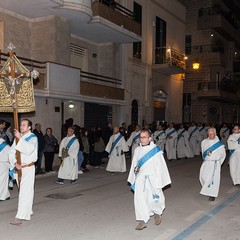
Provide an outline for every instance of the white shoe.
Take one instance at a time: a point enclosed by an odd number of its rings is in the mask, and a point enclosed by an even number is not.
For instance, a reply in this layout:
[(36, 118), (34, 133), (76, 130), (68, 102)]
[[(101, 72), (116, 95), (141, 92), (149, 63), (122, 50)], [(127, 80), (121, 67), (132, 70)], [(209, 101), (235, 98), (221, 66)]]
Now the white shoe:
[(78, 174), (83, 174), (83, 172), (84, 171), (80, 170), (79, 169)]
[(95, 166), (95, 169), (99, 169), (101, 167), (99, 166)]

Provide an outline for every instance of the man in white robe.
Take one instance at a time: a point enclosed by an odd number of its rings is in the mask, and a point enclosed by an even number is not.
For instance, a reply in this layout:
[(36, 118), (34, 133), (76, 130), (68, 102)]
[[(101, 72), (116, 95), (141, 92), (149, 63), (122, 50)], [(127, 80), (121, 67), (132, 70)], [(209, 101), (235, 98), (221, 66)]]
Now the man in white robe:
[(228, 145), (227, 144), (230, 133), (230, 129), (228, 128), (226, 123), (224, 123), (222, 128), (220, 130), (220, 137), (221, 141), (225, 146), (226, 150), (228, 149)]
[(0, 137), (0, 201), (2, 201), (10, 199), (10, 194), (8, 189), (9, 177), (9, 170), (10, 166), (9, 161), (9, 157), (10, 147), (4, 139)]
[(187, 130), (185, 129), (183, 123), (182, 125), (181, 123), (180, 128), (177, 132), (178, 136), (177, 145), (177, 154), (178, 158), (183, 158), (185, 157), (190, 158), (194, 157), (194, 152), (193, 154), (191, 147), (190, 149), (189, 140), (189, 135)]
[[(20, 127), (20, 132), (16, 129), (14, 129), (15, 140), (11, 148), (10, 154), (9, 156), (10, 162), (14, 162), (17, 169), (22, 171), (22, 177), (21, 177), (18, 205), (18, 209), (17, 214), (14, 220), (9, 223), (15, 225), (20, 225), (22, 222), (22, 220), (30, 220), (33, 213), (32, 209), (34, 194), (35, 170), (35, 166), (34, 164), (37, 160), (37, 155), (38, 141), (36, 135), (31, 132), (32, 122), (27, 119), (22, 119)], [(21, 164), (20, 166), (15, 159), (16, 155), (16, 150), (20, 152)], [(18, 139), (18, 141), (16, 144), (16, 139)]]
[(75, 183), (78, 178), (78, 158), (79, 146), (79, 142), (74, 133), (74, 129), (73, 127), (69, 127), (67, 131), (67, 137), (63, 138), (60, 144), (59, 151), (59, 156), (62, 160), (62, 162), (59, 168), (58, 175), (58, 180), (55, 182), (58, 184), (64, 184), (64, 180), (70, 180), (71, 183)]
[(166, 137), (166, 135), (164, 129), (162, 125), (159, 125), (158, 128), (159, 129), (155, 131), (153, 135), (153, 138), (156, 144), (162, 151), (163, 153), (165, 149)]
[(230, 157), (229, 164), (230, 174), (234, 185), (240, 185), (240, 129), (239, 125), (235, 125), (233, 129), (233, 134), (230, 135), (227, 142), (229, 150), (230, 150)]
[(136, 125), (135, 130), (136, 131), (132, 132), (128, 140), (127, 139), (127, 144), (130, 149), (131, 146), (131, 156), (133, 159), (133, 155), (135, 150), (139, 145), (140, 141), (140, 133), (141, 129), (140, 125)]
[(133, 159), (129, 174), (127, 181), (134, 187), (134, 203), (136, 219), (139, 223), (135, 229), (137, 230), (141, 230), (147, 227), (147, 223), (152, 215), (154, 217), (154, 221), (156, 225), (160, 225), (162, 218), (162, 214), (165, 208), (165, 198), (162, 189), (171, 183), (171, 181), (168, 170), (165, 160), (163, 156), (163, 152), (151, 141), (151, 137), (149, 132), (142, 129), (140, 137), (140, 146), (135, 150)]
[(165, 146), (168, 160), (170, 161), (177, 158), (176, 155), (177, 138), (177, 132), (173, 126), (174, 125), (170, 123), (168, 128), (167, 128), (165, 132), (166, 136), (166, 144)]
[(117, 172), (126, 172), (126, 162), (125, 155), (124, 153), (129, 151), (129, 149), (127, 143), (124, 138), (119, 132), (119, 128), (118, 127), (114, 127), (113, 134), (110, 138), (108, 143), (105, 149), (105, 151), (109, 153), (109, 158), (108, 163), (106, 169), (106, 171), (108, 171), (112, 173)]
[(218, 196), (220, 185), (220, 180), (221, 166), (225, 159), (226, 155), (225, 146), (221, 143), (216, 135), (216, 129), (214, 128), (209, 128), (208, 131), (208, 138), (203, 140), (201, 146), (202, 151), (203, 161), (202, 165), (200, 169), (200, 174), (199, 179), (202, 186), (202, 188), (200, 192), (200, 194), (204, 195), (209, 196), (209, 201), (214, 201), (216, 196)]

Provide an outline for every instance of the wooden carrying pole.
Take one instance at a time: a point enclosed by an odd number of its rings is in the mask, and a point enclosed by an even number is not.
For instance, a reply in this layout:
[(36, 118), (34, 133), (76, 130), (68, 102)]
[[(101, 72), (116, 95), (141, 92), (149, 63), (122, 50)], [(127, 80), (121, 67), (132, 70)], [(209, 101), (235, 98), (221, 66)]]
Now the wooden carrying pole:
[[(15, 102), (13, 106), (14, 124), (14, 129), (18, 130), (19, 131), (18, 114), (18, 109), (17, 98), (16, 87), (14, 93), (14, 98)], [(10, 72), (10, 76), (14, 79), (16, 78), (15, 69), (15, 65), (14, 61), (11, 61), (10, 66), (11, 71)], [(20, 185), (21, 181), (22, 171), (21, 169), (18, 169), (18, 188), (20, 191)], [(21, 158), (20, 153), (17, 149), (16, 154), (17, 165), (18, 163), (21, 167)], [(12, 58), (14, 54), (12, 50), (10, 53), (9, 51), (9, 57)], [(15, 142), (16, 140), (16, 144), (18, 143), (18, 139), (16, 137)]]

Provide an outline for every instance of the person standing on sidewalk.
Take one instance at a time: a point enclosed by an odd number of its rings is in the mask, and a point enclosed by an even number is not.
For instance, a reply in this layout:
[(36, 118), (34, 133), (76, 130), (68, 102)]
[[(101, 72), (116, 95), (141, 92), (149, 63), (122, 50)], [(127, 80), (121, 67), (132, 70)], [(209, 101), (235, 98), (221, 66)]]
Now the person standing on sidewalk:
[(46, 134), (44, 136), (44, 147), (43, 151), (45, 159), (45, 172), (48, 173), (53, 172), (52, 166), (53, 164), (55, 151), (55, 147), (58, 146), (58, 142), (57, 140), (52, 133), (52, 128), (47, 128), (46, 130)]
[(162, 220), (162, 214), (165, 207), (165, 198), (162, 189), (167, 185), (171, 184), (171, 181), (167, 166), (162, 152), (159, 147), (155, 145), (151, 139), (150, 134), (148, 130), (142, 130), (140, 136), (140, 146), (136, 148), (133, 158), (132, 163), (127, 181), (131, 184), (131, 187), (134, 192), (134, 201), (136, 220), (139, 222), (135, 229), (137, 230), (141, 230), (147, 227), (147, 223), (152, 215), (154, 217), (154, 221), (156, 225), (160, 224)]
[[(9, 158), (10, 162), (15, 163), (15, 167), (19, 170), (21, 169), (22, 173), (21, 180), (19, 187), (20, 189), (19, 193), (18, 208), (17, 214), (14, 220), (9, 223), (15, 225), (20, 225), (22, 222), (22, 220), (30, 220), (33, 213), (32, 209), (34, 194), (35, 171), (35, 167), (34, 165), (37, 160), (38, 154), (38, 140), (35, 134), (31, 133), (32, 123), (31, 121), (27, 119), (22, 119), (20, 127), (20, 132), (16, 129), (14, 129), (15, 139), (11, 148)], [(18, 164), (16, 160), (16, 150), (20, 152), (21, 161), (21, 165)], [(20, 140), (18, 142), (16, 144), (16, 139)]]
[(37, 136), (38, 140), (38, 158), (36, 164), (36, 174), (42, 174), (46, 173), (42, 170), (41, 166), (42, 162), (43, 151), (44, 147), (44, 138), (43, 134), (41, 130), (41, 125), (40, 123), (36, 123), (35, 126), (35, 130), (34, 128), (33, 133)]
[(209, 201), (214, 201), (217, 196), (218, 196), (220, 185), (220, 180), (221, 166), (224, 161), (226, 156), (226, 152), (224, 144), (220, 141), (216, 134), (216, 129), (212, 127), (208, 129), (208, 138), (203, 140), (201, 144), (201, 146), (203, 162), (200, 169), (200, 174), (199, 179), (202, 186), (202, 188), (200, 192), (200, 194), (207, 196), (209, 196)]

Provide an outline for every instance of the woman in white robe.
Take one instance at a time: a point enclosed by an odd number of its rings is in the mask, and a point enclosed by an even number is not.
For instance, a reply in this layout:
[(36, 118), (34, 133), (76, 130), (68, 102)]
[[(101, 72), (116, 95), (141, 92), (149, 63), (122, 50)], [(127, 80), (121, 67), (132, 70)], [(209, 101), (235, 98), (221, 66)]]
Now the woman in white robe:
[(2, 201), (10, 198), (10, 194), (8, 189), (9, 177), (9, 167), (10, 169), (9, 158), (10, 146), (6, 143), (4, 139), (0, 138), (0, 200)]
[(185, 157), (190, 158), (194, 157), (194, 152), (193, 154), (191, 147), (190, 149), (189, 140), (189, 136), (188, 132), (184, 127), (182, 123), (180, 127), (180, 129), (176, 132), (178, 133), (177, 150), (177, 154), (178, 158), (183, 158)]
[(128, 140), (127, 139), (127, 144), (130, 149), (131, 146), (131, 156), (133, 159), (133, 155), (135, 150), (139, 145), (140, 141), (140, 137), (139, 139), (140, 135), (141, 127), (138, 125), (136, 125), (135, 131), (131, 133), (131, 134)]
[(157, 146), (159, 146), (159, 147), (162, 151), (163, 153), (165, 149), (166, 137), (166, 135), (164, 130), (162, 126), (160, 125), (159, 124), (158, 130), (154, 132), (153, 137), (154, 140)]
[[(113, 172), (126, 172), (126, 162), (125, 155), (124, 153), (129, 151), (129, 149), (127, 145), (127, 143), (124, 138), (119, 132), (119, 128), (118, 127), (114, 127), (113, 134), (110, 138), (108, 143), (105, 149), (105, 151), (109, 153), (109, 158), (108, 163), (106, 169), (106, 171)], [(121, 139), (116, 143), (115, 141), (118, 139)], [(115, 142), (116, 144), (113, 143)]]
[[(215, 150), (213, 151), (209, 151), (209, 152), (204, 159), (204, 160), (201, 166), (200, 171), (199, 179), (202, 186), (202, 188), (200, 192), (200, 194), (208, 196), (210, 201), (214, 201), (216, 199), (214, 198), (218, 196), (220, 186), (220, 182), (221, 166), (225, 159), (226, 155), (226, 153), (224, 145), (223, 144)], [(216, 129), (214, 128), (209, 128), (208, 133), (208, 138), (202, 141), (201, 147), (203, 156), (204, 158), (204, 155), (205, 151), (215, 144), (220, 141), (216, 135)]]
[(176, 159), (177, 158), (176, 155), (177, 138), (177, 131), (174, 129), (172, 124), (170, 124), (169, 128), (167, 128), (165, 132), (166, 136), (166, 144), (165, 146), (168, 160)]
[(189, 128), (189, 130), (188, 128), (189, 138), (190, 146), (193, 152), (196, 156), (200, 155), (199, 141), (198, 140), (199, 131), (197, 127), (193, 121), (192, 124)]
[(230, 135), (227, 142), (229, 150), (230, 150), (230, 157), (229, 164), (230, 174), (234, 185), (239, 185), (240, 183), (240, 129), (238, 125), (235, 125), (233, 129), (233, 134)]

